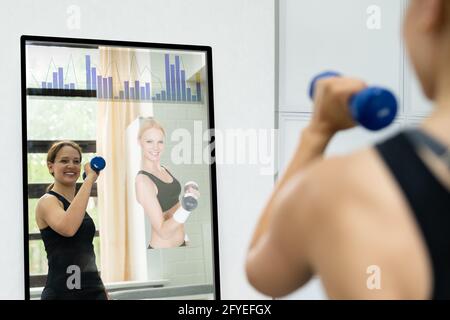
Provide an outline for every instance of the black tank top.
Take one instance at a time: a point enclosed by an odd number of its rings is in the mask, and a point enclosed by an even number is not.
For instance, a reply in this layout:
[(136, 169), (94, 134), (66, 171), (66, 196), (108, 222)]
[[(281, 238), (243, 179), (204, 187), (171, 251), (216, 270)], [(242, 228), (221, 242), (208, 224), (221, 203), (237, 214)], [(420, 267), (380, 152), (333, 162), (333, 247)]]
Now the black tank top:
[(171, 208), (178, 203), (181, 190), (181, 186), (178, 180), (165, 168), (165, 169), (173, 179), (172, 183), (167, 183), (159, 179), (159, 178), (148, 172), (143, 170), (139, 171), (138, 174), (142, 174), (150, 178), (155, 184), (158, 190), (157, 198), (159, 202), (163, 212), (164, 212)]
[(399, 185), (406, 197), (422, 233), (431, 259), (433, 275), (433, 284), (432, 299), (450, 299), (450, 193), (432, 173), (418, 155), (413, 144), (409, 140), (404, 131), (376, 145), (376, 149), (379, 153)]
[[(86, 212), (84, 218), (79, 228), (73, 237), (64, 237), (49, 227), (40, 230), (47, 254), (48, 264), (48, 272), (47, 281), (41, 297), (42, 300), (55, 299), (107, 299), (104, 286), (97, 269), (93, 244), (93, 240), (96, 231), (94, 223), (91, 217)], [(63, 203), (65, 212), (69, 208), (70, 202), (61, 195), (53, 191), (46, 192), (56, 197)], [(70, 289), (67, 283), (74, 284), (75, 267), (79, 271), (80, 277), (80, 289), (75, 288)]]

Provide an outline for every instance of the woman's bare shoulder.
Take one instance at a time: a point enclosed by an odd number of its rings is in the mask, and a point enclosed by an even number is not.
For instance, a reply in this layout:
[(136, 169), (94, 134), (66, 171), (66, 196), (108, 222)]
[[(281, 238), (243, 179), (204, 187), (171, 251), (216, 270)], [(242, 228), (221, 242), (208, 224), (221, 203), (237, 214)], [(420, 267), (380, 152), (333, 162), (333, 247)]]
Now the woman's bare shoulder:
[[(337, 261), (335, 267), (350, 270), (348, 277), (353, 273), (366, 271), (352, 269), (351, 264), (369, 266), (371, 261), (376, 261), (382, 266), (386, 274), (395, 275), (396, 284), (406, 291), (397, 291), (397, 287), (385, 296), (393, 293), (398, 294), (402, 297), (409, 297), (407, 292), (417, 292), (412, 298), (425, 297), (429, 289), (429, 267), (425, 247), (416, 222), (404, 195), (393, 177), (374, 148), (367, 148), (345, 156), (329, 158), (311, 169), (309, 180), (314, 181), (319, 191), (320, 185), (323, 192), (320, 198), (318, 193), (313, 199), (315, 210), (311, 215), (309, 228), (317, 235), (314, 240), (323, 256), (316, 255), (314, 259), (317, 265), (327, 260), (326, 255), (331, 253), (351, 257), (346, 265)], [(418, 279), (415, 284), (408, 283), (408, 277)], [(408, 265), (416, 265), (415, 269), (408, 269)]]
[(37, 202), (36, 209), (36, 211), (44, 209), (50, 206), (51, 207), (52, 206), (59, 205), (59, 200), (54, 196), (50, 194), (46, 193), (40, 197)]
[(389, 205), (391, 201), (397, 201), (402, 195), (395, 182), (391, 174), (374, 148), (371, 147), (362, 149), (344, 156), (332, 157), (323, 161), (311, 170), (309, 180), (313, 180), (314, 176), (317, 176), (317, 182), (324, 186), (324, 191), (329, 195), (336, 194), (336, 201), (351, 202), (357, 204), (371, 206), (378, 204), (383, 206)]
[(153, 181), (148, 177), (143, 174), (137, 174), (135, 180), (135, 185), (137, 189), (141, 190), (145, 190), (154, 192), (157, 194), (158, 192), (157, 187)]
[[(341, 207), (343, 211), (354, 212), (348, 208), (367, 208), (366, 212), (373, 211), (387, 212), (393, 210), (405, 210), (406, 206), (401, 193), (384, 164), (377, 154), (376, 150), (372, 148), (366, 148), (347, 155), (330, 157), (317, 161), (306, 170), (293, 178), (287, 191), (289, 195), (286, 200), (309, 208), (305, 211), (314, 212), (314, 217), (319, 218), (323, 215), (325, 219), (332, 218)], [(299, 199), (306, 199), (306, 204)], [(340, 219), (344, 218), (340, 215)]]
[(37, 202), (35, 210), (35, 214), (36, 220), (40, 229), (42, 229), (47, 226), (46, 222), (45, 222), (47, 214), (53, 212), (55, 208), (63, 208), (63, 206), (56, 197), (47, 193), (46, 193), (40, 197)]

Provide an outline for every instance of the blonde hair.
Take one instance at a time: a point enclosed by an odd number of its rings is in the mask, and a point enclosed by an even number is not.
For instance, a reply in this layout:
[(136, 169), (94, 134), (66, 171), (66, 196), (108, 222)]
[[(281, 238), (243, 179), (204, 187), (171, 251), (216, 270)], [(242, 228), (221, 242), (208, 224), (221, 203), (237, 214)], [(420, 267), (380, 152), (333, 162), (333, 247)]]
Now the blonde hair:
[[(82, 150), (80, 146), (76, 143), (72, 141), (66, 140), (63, 141), (55, 142), (50, 148), (47, 154), (47, 163), (54, 163), (55, 160), (58, 153), (63, 147), (68, 146), (73, 148), (78, 151), (80, 158), (80, 163), (82, 159)], [(51, 183), (46, 189), (47, 192), (53, 188), (54, 184), (55, 183)]]
[(166, 135), (164, 129), (154, 118), (150, 117), (148, 118), (142, 118), (140, 124), (140, 126), (138, 134), (138, 139), (140, 139), (141, 138), (143, 133), (149, 129), (154, 128), (161, 130), (164, 136)]

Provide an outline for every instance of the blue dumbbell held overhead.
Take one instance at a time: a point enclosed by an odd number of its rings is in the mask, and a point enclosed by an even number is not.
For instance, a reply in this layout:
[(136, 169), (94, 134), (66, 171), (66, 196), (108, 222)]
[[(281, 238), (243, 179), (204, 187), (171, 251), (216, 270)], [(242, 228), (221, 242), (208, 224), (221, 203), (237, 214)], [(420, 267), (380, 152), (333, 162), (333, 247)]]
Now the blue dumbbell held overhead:
[[(369, 87), (350, 97), (349, 106), (353, 120), (366, 128), (373, 131), (382, 129), (390, 125), (395, 118), (398, 106), (395, 96), (387, 89), (379, 87)], [(318, 80), (329, 77), (340, 77), (340, 73), (329, 71), (320, 74), (313, 78), (310, 85), (309, 92), (309, 96), (313, 99), (314, 95), (315, 85)]]
[[(98, 156), (91, 158), (90, 164), (91, 168), (98, 173), (105, 168), (106, 164), (105, 158)], [(84, 171), (83, 176), (83, 181), (86, 177), (86, 174)]]

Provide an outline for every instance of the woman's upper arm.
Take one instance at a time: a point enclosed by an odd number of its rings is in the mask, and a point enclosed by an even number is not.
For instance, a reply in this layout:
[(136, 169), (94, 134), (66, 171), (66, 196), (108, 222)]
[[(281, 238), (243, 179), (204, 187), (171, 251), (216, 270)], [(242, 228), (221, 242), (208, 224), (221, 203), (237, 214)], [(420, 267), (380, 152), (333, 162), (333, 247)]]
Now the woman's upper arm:
[(247, 259), (246, 269), (248, 278), (252, 286), (262, 293), (272, 297), (279, 297), (287, 295), (300, 287), (304, 284), (311, 278), (311, 274), (307, 268), (308, 265), (300, 266), (295, 262), (295, 258), (287, 255), (277, 244), (272, 235), (263, 235), (257, 247), (252, 250)]
[(65, 222), (66, 211), (62, 208), (58, 200), (52, 196), (41, 198), (38, 203), (36, 209), (36, 215), (41, 219), (53, 230), (59, 234), (65, 237), (71, 237), (75, 233), (71, 229)]
[(149, 216), (152, 227), (158, 230), (162, 225), (164, 221), (162, 209), (157, 198), (156, 188), (152, 182), (147, 178), (139, 174), (136, 178), (136, 194), (137, 200), (143, 208), (145, 213)]
[[(263, 235), (258, 243), (250, 252), (247, 261), (247, 273), (249, 280), (255, 288), (267, 295), (275, 297), (283, 296), (299, 288), (311, 278), (312, 272), (307, 260), (307, 251), (306, 230), (310, 229), (308, 215), (313, 214), (313, 200), (306, 190), (302, 177), (298, 176), (288, 183), (283, 190), (284, 194), (278, 198), (274, 206), (275, 213), (268, 231)], [(301, 201), (299, 201), (299, 194), (302, 194)]]

